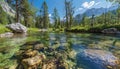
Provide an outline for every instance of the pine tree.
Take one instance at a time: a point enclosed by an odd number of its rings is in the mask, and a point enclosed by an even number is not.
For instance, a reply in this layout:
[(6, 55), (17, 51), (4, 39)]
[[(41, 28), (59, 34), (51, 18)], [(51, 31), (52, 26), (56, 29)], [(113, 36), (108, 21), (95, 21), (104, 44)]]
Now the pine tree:
[(54, 21), (54, 27), (57, 28), (59, 27), (59, 17), (58, 12), (56, 8), (54, 8), (53, 17), (52, 18)]
[(33, 12), (29, 3), (28, 0), (22, 0), (21, 4), (22, 6), (20, 10), (21, 14), (23, 15), (24, 19), (25, 26), (29, 27), (33, 27), (34, 24), (33, 19)]
[(45, 29), (49, 28), (49, 19), (48, 8), (47, 3), (44, 1), (42, 5), (41, 11), (43, 22), (42, 21), (43, 25), (43, 28), (47, 28)]
[(74, 8), (72, 2), (72, 0), (70, 1), (65, 0), (65, 9), (66, 13), (65, 17), (66, 19), (66, 27), (69, 28), (73, 25), (72, 24), (74, 21), (73, 14), (74, 16)]

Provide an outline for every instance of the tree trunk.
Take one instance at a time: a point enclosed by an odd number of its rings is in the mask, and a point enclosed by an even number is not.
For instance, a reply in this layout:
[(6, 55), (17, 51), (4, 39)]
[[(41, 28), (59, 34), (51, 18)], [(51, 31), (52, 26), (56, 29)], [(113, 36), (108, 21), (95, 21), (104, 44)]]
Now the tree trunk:
[(19, 11), (18, 8), (19, 10), (18, 5), (18, 0), (16, 0), (16, 22), (19, 22)]

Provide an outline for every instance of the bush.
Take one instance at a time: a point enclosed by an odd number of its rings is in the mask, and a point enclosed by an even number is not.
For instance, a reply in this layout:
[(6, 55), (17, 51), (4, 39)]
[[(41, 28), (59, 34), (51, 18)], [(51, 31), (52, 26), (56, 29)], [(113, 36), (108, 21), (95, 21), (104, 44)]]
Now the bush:
[(12, 32), (10, 30), (5, 27), (5, 26), (0, 24), (0, 34), (3, 33), (8, 32)]
[(7, 24), (8, 22), (8, 18), (7, 14), (3, 11), (1, 5), (0, 8), (0, 23), (3, 24)]
[(28, 33), (38, 32), (40, 29), (36, 28), (28, 28)]

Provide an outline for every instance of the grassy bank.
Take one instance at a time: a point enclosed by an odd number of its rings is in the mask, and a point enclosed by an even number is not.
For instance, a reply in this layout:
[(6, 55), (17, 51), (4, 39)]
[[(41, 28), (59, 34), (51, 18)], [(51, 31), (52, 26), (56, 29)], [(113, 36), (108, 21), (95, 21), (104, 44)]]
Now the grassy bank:
[(28, 33), (37, 32), (41, 30), (37, 28), (28, 28)]
[[(47, 32), (64, 32), (64, 28), (57, 29), (53, 28), (46, 29)], [(43, 29), (35, 28), (28, 28), (28, 33), (37, 32), (43, 31)]]
[(8, 32), (12, 32), (10, 30), (5, 27), (5, 25), (1, 25), (0, 23), (0, 34), (3, 33)]
[(120, 24), (115, 24), (113, 25), (97, 25), (92, 27), (88, 26), (83, 26), (85, 27), (81, 26), (76, 26), (66, 30), (68, 32), (84, 32), (87, 33), (85, 32), (90, 33), (101, 33), (102, 30), (109, 28), (118, 28), (116, 29), (120, 30)]

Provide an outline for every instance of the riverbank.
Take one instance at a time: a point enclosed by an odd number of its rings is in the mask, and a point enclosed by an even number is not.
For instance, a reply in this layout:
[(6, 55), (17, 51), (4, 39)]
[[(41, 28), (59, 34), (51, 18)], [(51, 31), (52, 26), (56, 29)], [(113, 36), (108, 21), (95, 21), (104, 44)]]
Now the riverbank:
[(116, 25), (97, 25), (92, 27), (88, 26), (83, 26), (85, 27), (81, 26), (77, 26), (73, 27), (70, 29), (66, 29), (66, 32), (70, 32), (79, 33), (102, 33), (102, 30), (110, 28), (115, 28), (119, 30), (120, 30), (120, 25), (118, 24), (114, 24)]
[(1, 25), (0, 23), (0, 34), (8, 32), (12, 32), (10, 30), (5, 27), (5, 25)]
[[(52, 28), (46, 29), (32, 28), (27, 28), (28, 30), (28, 34), (31, 33), (44, 31), (51, 32), (65, 32), (63, 31), (67, 32), (80, 33), (102, 33), (102, 30), (110, 28), (115, 28), (120, 31), (120, 25), (119, 24), (115, 24), (113, 25), (97, 25), (92, 27), (88, 26), (76, 26), (69, 28), (71, 29), (66, 28), (68, 29), (63, 28), (57, 29)], [(11, 31), (7, 28), (6, 29), (5, 25), (0, 24), (0, 34), (2, 34), (8, 32), (13, 32)]]

